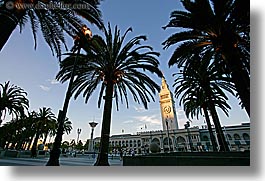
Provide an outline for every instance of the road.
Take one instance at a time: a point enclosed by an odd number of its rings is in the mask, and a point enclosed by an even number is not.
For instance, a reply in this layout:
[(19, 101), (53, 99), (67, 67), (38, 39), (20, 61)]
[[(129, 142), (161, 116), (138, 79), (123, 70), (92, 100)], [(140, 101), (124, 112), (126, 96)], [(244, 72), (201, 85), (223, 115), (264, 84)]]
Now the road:
[[(44, 158), (10, 158), (4, 157), (6, 158), (0, 158), (0, 166), (45, 166), (49, 158), (48, 157)], [(93, 166), (96, 160), (96, 159), (85, 157), (60, 157), (60, 165), (63, 166)], [(122, 161), (116, 158), (112, 159), (109, 159), (109, 164), (112, 166), (122, 166)]]

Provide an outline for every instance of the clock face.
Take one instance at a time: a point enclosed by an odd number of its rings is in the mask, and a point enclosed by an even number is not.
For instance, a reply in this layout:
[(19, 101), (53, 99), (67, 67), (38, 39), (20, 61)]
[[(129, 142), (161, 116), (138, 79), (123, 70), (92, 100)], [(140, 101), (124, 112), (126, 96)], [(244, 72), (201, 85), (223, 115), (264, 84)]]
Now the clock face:
[(170, 113), (171, 111), (171, 107), (169, 106), (165, 106), (164, 109), (165, 114), (166, 113)]

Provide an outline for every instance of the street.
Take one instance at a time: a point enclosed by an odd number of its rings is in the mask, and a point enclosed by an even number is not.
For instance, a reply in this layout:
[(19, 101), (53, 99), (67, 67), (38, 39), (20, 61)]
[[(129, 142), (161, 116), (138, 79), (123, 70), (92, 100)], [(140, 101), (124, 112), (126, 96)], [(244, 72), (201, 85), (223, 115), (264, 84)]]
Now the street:
[[(44, 158), (10, 158), (4, 157), (6, 158), (0, 158), (0, 166), (45, 166), (49, 158), (48, 157)], [(96, 159), (85, 157), (60, 157), (60, 165), (63, 166), (93, 166), (96, 160)], [(109, 158), (109, 164), (112, 166), (122, 166), (122, 161), (116, 158), (112, 159)]]

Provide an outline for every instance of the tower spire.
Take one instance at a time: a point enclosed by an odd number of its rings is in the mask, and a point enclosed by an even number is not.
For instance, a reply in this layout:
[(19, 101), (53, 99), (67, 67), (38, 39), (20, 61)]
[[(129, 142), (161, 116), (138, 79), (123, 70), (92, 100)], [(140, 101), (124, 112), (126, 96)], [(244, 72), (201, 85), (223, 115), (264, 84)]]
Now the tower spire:
[(175, 104), (172, 93), (169, 89), (169, 87), (163, 74), (162, 81), (161, 90), (159, 94), (160, 98), (160, 104), (161, 114), (162, 120), (163, 130), (171, 130), (178, 129), (178, 125), (176, 113)]

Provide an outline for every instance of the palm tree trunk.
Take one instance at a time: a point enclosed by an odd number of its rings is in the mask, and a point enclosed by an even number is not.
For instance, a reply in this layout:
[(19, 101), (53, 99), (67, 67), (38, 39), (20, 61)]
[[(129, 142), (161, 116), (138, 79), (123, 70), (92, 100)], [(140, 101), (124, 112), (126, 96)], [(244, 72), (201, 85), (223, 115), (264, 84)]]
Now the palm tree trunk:
[(4, 4), (4, 6), (0, 8), (0, 45), (0, 52), (8, 40), (12, 33), (15, 29), (18, 24), (19, 20), (23, 17), (25, 13), (24, 11), (15, 9), (15, 8), (11, 10), (7, 10)]
[(207, 111), (206, 106), (203, 106), (203, 109), (206, 121), (210, 136), (210, 139), (212, 143), (214, 153), (215, 152), (216, 152), (218, 151), (217, 146), (216, 140), (214, 135), (213, 132), (211, 125), (210, 118), (209, 119), (208, 109)]
[(23, 149), (23, 145), (25, 138), (24, 134), (26, 133), (21, 133), (20, 135), (20, 139), (19, 137), (18, 142), (16, 146), (16, 149), (19, 150)]
[(71, 76), (69, 82), (68, 88), (66, 93), (65, 102), (64, 100), (63, 110), (59, 110), (58, 119), (58, 127), (57, 132), (53, 146), (53, 148), (50, 154), (50, 157), (46, 165), (47, 166), (59, 166), (59, 158), (61, 153), (60, 146), (61, 148), (62, 137), (64, 133), (64, 124), (66, 117), (67, 111), (71, 96), (72, 96), (72, 89), (75, 73), (77, 63), (78, 59), (77, 57), (80, 55), (81, 47), (78, 47), (77, 55), (78, 55), (75, 59), (72, 71), (71, 72)]
[(10, 142), (8, 141), (7, 141), (4, 148), (6, 149), (10, 148), (9, 147)]
[(58, 118), (58, 122), (59, 126), (58, 127), (57, 132), (53, 146), (53, 147), (50, 153), (50, 157), (46, 165), (47, 166), (60, 166), (59, 159), (61, 151), (60, 149), (62, 140), (63, 132), (63, 117), (65, 118), (65, 114), (64, 117), (63, 114), (64, 114), (62, 110), (59, 110)]
[(2, 108), (0, 108), (0, 127), (2, 123), (3, 122), (2, 117)]
[(40, 134), (40, 130), (38, 130), (38, 133), (37, 131), (36, 136), (34, 140), (33, 145), (31, 149), (31, 153), (32, 155), (30, 156), (35, 157), (37, 156), (37, 147), (38, 141)]
[(43, 143), (45, 145), (48, 135), (48, 131), (47, 133), (46, 131)]
[(230, 151), (227, 143), (225, 139), (225, 137), (219, 120), (218, 115), (216, 111), (215, 106), (212, 104), (210, 104), (210, 110), (212, 117), (215, 127), (218, 141), (220, 147), (219, 151), (223, 152), (227, 152)]
[(108, 81), (108, 83), (107, 85), (104, 100), (105, 98), (104, 110), (103, 115), (102, 126), (100, 144), (100, 148), (96, 163), (93, 165), (98, 166), (109, 166), (108, 159), (109, 140), (110, 130), (111, 122), (112, 104), (113, 89), (113, 85), (112, 81)]
[(31, 136), (30, 141), (29, 139), (27, 150), (30, 150), (31, 145), (34, 137), (34, 136), (35, 135)]

